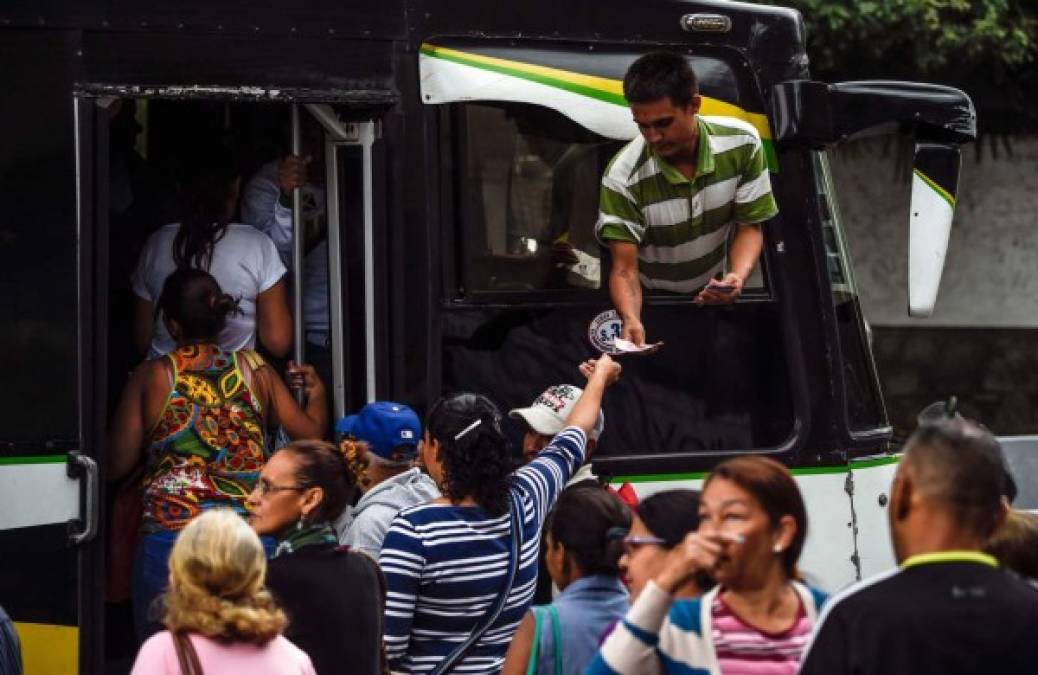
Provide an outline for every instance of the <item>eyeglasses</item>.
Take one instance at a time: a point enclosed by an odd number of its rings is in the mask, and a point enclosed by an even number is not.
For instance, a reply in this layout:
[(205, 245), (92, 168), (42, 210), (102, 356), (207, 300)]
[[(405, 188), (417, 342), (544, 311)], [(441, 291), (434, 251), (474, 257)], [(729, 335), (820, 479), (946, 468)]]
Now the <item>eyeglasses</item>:
[(311, 486), (304, 485), (284, 486), (275, 485), (265, 479), (261, 478), (255, 484), (256, 488), (261, 495), (266, 495), (283, 491), (302, 491), (307, 489)]
[(623, 538), (622, 542), (625, 552), (631, 554), (641, 546), (650, 545), (666, 546), (667, 542), (661, 538), (653, 536), (635, 536), (627, 536)]

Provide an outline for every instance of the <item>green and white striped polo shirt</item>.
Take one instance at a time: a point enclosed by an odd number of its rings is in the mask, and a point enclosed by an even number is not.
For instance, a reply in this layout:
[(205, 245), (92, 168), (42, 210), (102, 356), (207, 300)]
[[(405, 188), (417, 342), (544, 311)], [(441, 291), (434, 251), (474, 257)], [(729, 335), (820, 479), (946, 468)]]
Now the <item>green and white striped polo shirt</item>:
[(702, 287), (723, 269), (728, 234), (732, 223), (759, 223), (778, 214), (758, 132), (748, 123), (729, 117), (698, 116), (699, 136), (696, 174), (692, 182), (652, 151), (641, 134), (626, 145), (611, 161), (602, 179), (599, 218), (595, 231), (602, 242), (623, 241), (639, 244), (639, 270), (644, 288), (689, 293)]

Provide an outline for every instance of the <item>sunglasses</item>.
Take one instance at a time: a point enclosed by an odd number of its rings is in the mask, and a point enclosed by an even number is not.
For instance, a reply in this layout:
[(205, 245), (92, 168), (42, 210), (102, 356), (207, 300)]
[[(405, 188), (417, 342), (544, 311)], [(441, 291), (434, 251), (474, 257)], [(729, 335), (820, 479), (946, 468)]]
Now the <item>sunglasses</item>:
[(632, 554), (637, 550), (643, 546), (652, 545), (667, 547), (667, 541), (659, 537), (644, 535), (640, 536), (634, 535), (623, 536), (622, 543), (624, 551), (628, 554)]
[(268, 495), (283, 491), (302, 491), (307, 489), (311, 486), (305, 485), (279, 486), (271, 483), (265, 479), (261, 478), (256, 481), (255, 486), (260, 495)]

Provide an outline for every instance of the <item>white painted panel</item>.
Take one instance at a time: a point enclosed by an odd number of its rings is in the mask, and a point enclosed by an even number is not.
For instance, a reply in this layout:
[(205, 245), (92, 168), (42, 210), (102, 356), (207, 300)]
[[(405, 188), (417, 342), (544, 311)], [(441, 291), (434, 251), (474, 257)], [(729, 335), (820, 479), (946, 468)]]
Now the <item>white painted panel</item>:
[(472, 101), (503, 101), (533, 103), (554, 109), (587, 128), (606, 137), (621, 140), (631, 140), (638, 132), (628, 107), (609, 103), (551, 86), (504, 74), (430, 57), (419, 55), (423, 103), (432, 104)]
[(854, 503), (859, 527), (858, 544), (863, 579), (873, 576), (896, 565), (889, 533), (888, 506), (891, 485), (896, 468), (896, 464), (885, 465), (854, 470)]
[(79, 481), (66, 476), (66, 463), (0, 465), (0, 530), (60, 523), (79, 517)]
[(954, 211), (949, 203), (917, 174), (913, 174), (912, 184), (909, 251), (909, 313), (913, 316), (928, 317), (933, 313), (944, 267)]
[(807, 582), (831, 593), (839, 590), (856, 581), (856, 570), (853, 561), (854, 546), (850, 500), (845, 488), (847, 473), (828, 473), (795, 476), (804, 498), (808, 515), (808, 536), (798, 567)]
[(982, 152), (974, 152), (974, 147), (964, 148), (955, 213), (935, 315), (926, 319), (910, 318), (906, 312), (908, 300), (908, 266), (905, 259), (909, 238), (905, 226), (912, 186), (898, 169), (902, 156), (886, 136), (847, 142), (830, 154), (845, 230), (848, 236), (864, 313), (873, 326), (1016, 328), (1038, 328), (1038, 189), (1038, 134), (1007, 136), (1012, 154), (985, 143)]

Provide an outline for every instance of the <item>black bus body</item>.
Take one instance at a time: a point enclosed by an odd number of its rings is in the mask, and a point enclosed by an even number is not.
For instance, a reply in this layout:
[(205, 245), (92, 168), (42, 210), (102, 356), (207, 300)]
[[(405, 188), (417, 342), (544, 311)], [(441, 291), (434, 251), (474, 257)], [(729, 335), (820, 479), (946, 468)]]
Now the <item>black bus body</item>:
[[(733, 307), (696, 307), (688, 296), (647, 294), (644, 320), (652, 338), (666, 343), (657, 356), (624, 360), (625, 376), (606, 402), (607, 430), (593, 467), (601, 477), (696, 476), (727, 455), (761, 451), (808, 472), (889, 454), (891, 433), (843, 239), (825, 149), (858, 133), (885, 129), (916, 136), (918, 168), (954, 199), (958, 146), (976, 135), (972, 104), (961, 92), (935, 86), (886, 83), (827, 85), (810, 81), (803, 21), (794, 10), (732, 2), (585, 0), (509, 3), (432, 0), (353, 0), (292, 3), (181, 0), (163, 4), (13, 0), (0, 9), (0, 84), (4, 141), (0, 145), (0, 276), (6, 329), (0, 335), (6, 365), (0, 421), (0, 501), (27, 511), (0, 523), (0, 602), (20, 625), (29, 672), (103, 672), (105, 548), (111, 540), (103, 495), (106, 421), (126, 373), (115, 278), (133, 264), (117, 256), (125, 229), (113, 220), (111, 105), (132, 100), (147, 108), (151, 156), (175, 154), (177, 142), (201, 129), (281, 114), (294, 104), (325, 120), (326, 188), (338, 222), (333, 254), (337, 411), (353, 410), (373, 398), (400, 400), (422, 409), (444, 391), (471, 390), (488, 394), (505, 409), (525, 405), (549, 384), (579, 381), (575, 365), (596, 352), (589, 331), (609, 308), (607, 252), (585, 249), (593, 273), (574, 281), (555, 244), (588, 224), (565, 209), (597, 189), (598, 175), (624, 140), (578, 118), (594, 105), (614, 105), (609, 115), (626, 114), (615, 90), (627, 66), (641, 53), (661, 48), (687, 54), (717, 111), (737, 110), (763, 125), (780, 214), (765, 225), (765, 252), (757, 279)], [(483, 80), (448, 81), (452, 67), (508, 79), (511, 98), (478, 96)], [(567, 101), (522, 99), (522, 87), (555, 87)]]

